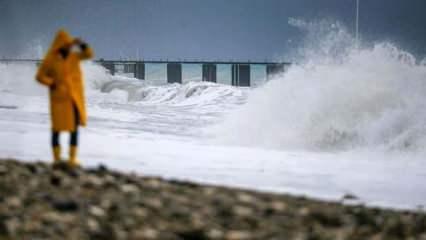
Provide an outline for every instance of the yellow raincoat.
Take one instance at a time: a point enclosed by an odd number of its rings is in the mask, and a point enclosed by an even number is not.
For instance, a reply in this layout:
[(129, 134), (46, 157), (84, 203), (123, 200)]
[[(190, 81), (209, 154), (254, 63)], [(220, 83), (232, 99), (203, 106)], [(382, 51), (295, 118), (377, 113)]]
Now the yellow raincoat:
[(59, 30), (49, 50), (41, 64), (36, 75), (36, 80), (42, 84), (49, 87), (50, 103), (50, 109), (53, 131), (74, 131), (76, 127), (74, 111), (73, 105), (75, 105), (80, 115), (79, 124), (85, 126), (87, 122), (87, 116), (85, 106), (84, 85), (80, 65), (80, 60), (88, 59), (93, 57), (93, 50), (89, 47), (77, 52), (71, 51), (65, 59), (59, 54), (59, 48), (66, 46), (71, 46), (75, 40), (66, 31)]

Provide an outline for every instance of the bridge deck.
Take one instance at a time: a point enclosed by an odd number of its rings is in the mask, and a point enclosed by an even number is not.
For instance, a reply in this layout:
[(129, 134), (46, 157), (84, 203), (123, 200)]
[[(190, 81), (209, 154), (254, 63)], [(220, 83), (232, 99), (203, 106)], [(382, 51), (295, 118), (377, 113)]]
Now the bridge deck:
[[(182, 83), (182, 64), (197, 64), (202, 65), (202, 80), (204, 81), (217, 82), (217, 65), (231, 65), (231, 80), (230, 84), (237, 86), (252, 86), (251, 65), (264, 65), (265, 67), (266, 79), (271, 79), (274, 75), (285, 71), (290, 64), (289, 62), (267, 61), (241, 61), (201, 60), (148, 60), (144, 59), (140, 60), (109, 60), (99, 59), (93, 61), (105, 67), (113, 75), (117, 73), (117, 71), (122, 71), (125, 73), (132, 73), (134, 77), (142, 80), (146, 79), (145, 64), (166, 64), (167, 82), (171, 83), (175, 82)], [(39, 59), (0, 59), (0, 62), (9, 63), (34, 63), (38, 64), (42, 61)]]
[[(242, 65), (246, 64), (265, 65), (275, 65), (273, 64), (279, 65), (281, 64), (286, 65), (290, 65), (290, 62), (274, 61), (240, 61), (228, 60), (230, 61), (222, 60), (167, 60), (169, 59), (163, 60), (147, 60), (143, 59), (139, 60), (113, 60), (109, 59), (107, 60), (101, 59), (97, 59), (93, 61), (100, 63), (104, 62), (106, 63), (129, 64), (141, 63), (164, 64), (170, 63), (191, 64), (237, 64)], [(0, 62), (40, 62), (40, 59), (16, 59), (0, 58)]]

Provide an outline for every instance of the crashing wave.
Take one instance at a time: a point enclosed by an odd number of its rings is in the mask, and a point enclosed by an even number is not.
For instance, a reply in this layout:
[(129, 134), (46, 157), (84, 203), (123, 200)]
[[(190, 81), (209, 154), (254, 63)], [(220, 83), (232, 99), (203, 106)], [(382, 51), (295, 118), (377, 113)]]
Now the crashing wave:
[[(368, 47), (359, 47), (349, 40), (351, 35), (338, 24), (328, 24), (324, 26), (307, 27), (308, 31), (321, 31), (309, 34), (315, 43), (304, 44), (304, 58), (299, 61), (300, 64), (291, 66), (285, 74), (278, 77), (250, 93), (246, 104), (229, 115), (221, 125), (214, 129), (220, 142), (254, 146), (269, 147), (289, 150), (342, 151), (361, 148), (408, 151), (424, 151), (426, 147), (426, 67), (423, 62), (417, 63), (414, 56), (389, 43), (381, 43)], [(305, 27), (313, 24), (301, 24)]]
[[(99, 97), (99, 93), (107, 94), (100, 99), (92, 100), (98, 104), (102, 101), (110, 103), (117, 100), (121, 103), (129, 102), (134, 103), (180, 105), (239, 104), (245, 101), (247, 89), (242, 89), (231, 86), (207, 82), (193, 82), (185, 79), (186, 84), (169, 84), (158, 86), (154, 86), (148, 81), (143, 81), (133, 78), (115, 75), (110, 75), (106, 69), (99, 65), (92, 62), (83, 64), (83, 71), (88, 99)], [(19, 63), (12, 63), (10, 64), (0, 64), (0, 91), (23, 96), (40, 96), (45, 94), (45, 89), (35, 81), (34, 76), (37, 69), (34, 63), (21, 64)]]

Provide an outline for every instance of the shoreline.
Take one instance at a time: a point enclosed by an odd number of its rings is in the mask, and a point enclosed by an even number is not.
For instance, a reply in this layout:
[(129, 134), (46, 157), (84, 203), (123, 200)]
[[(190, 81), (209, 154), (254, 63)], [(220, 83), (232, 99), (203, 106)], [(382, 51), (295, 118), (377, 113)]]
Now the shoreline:
[[(54, 169), (48, 164), (40, 162), (31, 163), (4, 159), (0, 161), (0, 239), (65, 239), (95, 239), (249, 239), (426, 239), (426, 214), (420, 211), (410, 210), (399, 210), (358, 205), (351, 205), (282, 194), (275, 194), (256, 191), (157, 178), (111, 171), (102, 166), (90, 169), (79, 169), (72, 171), (65, 168)], [(354, 197), (347, 195), (348, 200)]]

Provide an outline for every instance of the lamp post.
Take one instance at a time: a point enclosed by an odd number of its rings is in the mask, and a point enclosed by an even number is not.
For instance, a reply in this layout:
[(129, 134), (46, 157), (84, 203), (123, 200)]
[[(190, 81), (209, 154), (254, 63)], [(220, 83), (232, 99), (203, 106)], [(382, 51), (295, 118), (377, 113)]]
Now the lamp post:
[(358, 47), (359, 43), (359, 0), (356, 0), (356, 44)]

